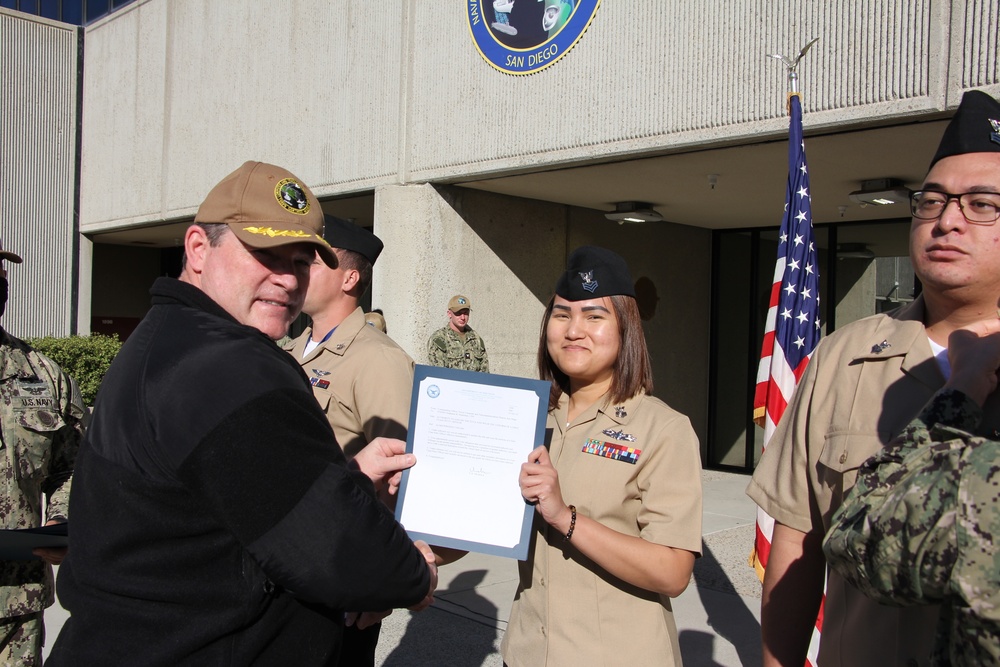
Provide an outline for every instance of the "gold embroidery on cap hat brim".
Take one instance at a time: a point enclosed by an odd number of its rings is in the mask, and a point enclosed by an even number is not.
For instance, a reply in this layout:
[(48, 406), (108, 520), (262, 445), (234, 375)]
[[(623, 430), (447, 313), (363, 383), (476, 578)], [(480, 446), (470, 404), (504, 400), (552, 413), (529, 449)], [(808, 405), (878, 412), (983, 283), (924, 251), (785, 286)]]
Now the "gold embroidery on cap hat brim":
[(243, 231), (254, 234), (272, 237), (314, 238), (316, 235), (298, 230), (275, 229), (271, 227), (245, 227)]

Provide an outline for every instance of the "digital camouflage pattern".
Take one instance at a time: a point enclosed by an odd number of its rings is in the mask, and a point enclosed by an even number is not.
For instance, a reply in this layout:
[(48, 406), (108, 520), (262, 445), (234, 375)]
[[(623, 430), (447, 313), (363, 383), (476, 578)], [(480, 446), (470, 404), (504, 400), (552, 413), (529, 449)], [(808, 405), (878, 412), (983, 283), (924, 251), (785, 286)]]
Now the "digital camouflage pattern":
[[(42, 497), (46, 498), (46, 520), (67, 519), (72, 470), (84, 428), (85, 407), (77, 385), (55, 363), (32, 349), (25, 343), (0, 328), (0, 474), (4, 490), (0, 498), (0, 527), (7, 529), (37, 527), (42, 525)], [(40, 611), (51, 605), (54, 599), (51, 567), (39, 560), (25, 561), (0, 561), (0, 616), (7, 618)]]
[(1000, 548), (995, 537), (1000, 534), (1000, 442), (973, 435), (982, 417), (982, 408), (959, 391), (941, 390), (902, 434), (860, 467), (857, 483), (834, 516), (823, 546), (829, 565), (866, 594), (881, 603), (900, 606), (936, 603), (943, 604), (933, 663), (941, 665), (1000, 665)]
[(0, 663), (6, 667), (40, 667), (42, 663), (42, 649), (44, 642), (44, 624), (43, 611), (6, 619), (0, 622)]
[(454, 331), (448, 325), (433, 333), (428, 342), (428, 358), (431, 365), (441, 367), (489, 373), (489, 364), (484, 342), (478, 334), (470, 328), (466, 330), (464, 338)]

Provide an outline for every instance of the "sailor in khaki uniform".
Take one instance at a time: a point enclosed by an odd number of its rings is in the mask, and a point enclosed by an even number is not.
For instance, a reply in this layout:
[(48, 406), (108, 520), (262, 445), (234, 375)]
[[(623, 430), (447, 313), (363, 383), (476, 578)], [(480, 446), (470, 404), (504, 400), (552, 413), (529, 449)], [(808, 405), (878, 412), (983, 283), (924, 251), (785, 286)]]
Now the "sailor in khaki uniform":
[[(946, 344), (953, 330), (996, 315), (1000, 289), (1000, 247), (996, 225), (1000, 207), (1000, 104), (982, 92), (967, 93), (943, 138), (921, 190), (913, 193), (910, 255), (923, 287), (923, 295), (899, 311), (867, 318), (843, 327), (820, 343), (749, 485), (748, 495), (777, 521), (762, 595), (762, 629), (765, 665), (802, 664), (823, 590), (825, 562), (820, 544), (833, 515), (853, 486), (859, 466), (899, 434), (944, 383), (949, 373)], [(819, 666), (928, 665), (939, 612), (937, 605), (900, 608), (878, 605), (834, 572), (828, 576)], [(995, 437), (1000, 426), (1000, 397), (994, 395), (987, 401), (979, 434)]]
[(331, 269), (321, 261), (314, 263), (303, 309), (313, 320), (313, 325), (284, 347), (300, 362), (310, 380), (314, 394), (327, 416), (339, 443), (349, 458), (376, 437), (406, 438), (414, 363), (407, 353), (390, 338), (367, 323), (359, 302), (371, 282), (372, 268), (383, 247), (381, 240), (369, 231), (352, 223), (327, 216), (324, 235), (338, 255), (340, 263), (337, 269)]
[[(309, 378), (316, 398), (327, 417), (346, 456), (350, 459), (377, 436), (406, 439), (414, 362), (391, 338), (367, 323), (359, 301), (371, 283), (372, 267), (383, 247), (381, 240), (370, 232), (349, 222), (327, 215), (323, 234), (338, 256), (338, 268), (332, 269), (319, 258), (313, 263), (303, 309), (313, 319), (313, 326), (284, 347), (301, 365)], [(376, 624), (362, 629), (352, 626), (345, 628), (340, 665), (372, 665), (380, 627)], [(367, 615), (359, 624), (367, 623)]]
[(511, 667), (575, 665), (681, 665), (681, 658), (670, 599), (685, 590), (701, 545), (702, 514), (699, 445), (688, 419), (649, 394), (652, 384), (648, 355), (627, 265), (621, 257), (603, 248), (583, 247), (574, 252), (545, 314), (540, 350), (540, 376), (553, 382), (548, 423), (552, 443), (536, 449), (522, 467), (519, 481), (525, 499), (536, 504), (535, 531), (528, 560), (519, 564), (520, 581), (502, 647), (503, 659)]

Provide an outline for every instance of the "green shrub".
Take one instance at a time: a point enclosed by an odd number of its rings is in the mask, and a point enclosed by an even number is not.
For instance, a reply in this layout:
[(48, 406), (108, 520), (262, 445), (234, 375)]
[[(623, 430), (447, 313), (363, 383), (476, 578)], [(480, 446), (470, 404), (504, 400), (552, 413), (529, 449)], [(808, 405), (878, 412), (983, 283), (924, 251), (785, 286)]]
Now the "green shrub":
[(123, 344), (116, 335), (93, 334), (88, 336), (48, 337), (27, 339), (28, 344), (54, 361), (77, 382), (84, 399), (88, 405), (93, 405), (98, 390), (105, 374)]

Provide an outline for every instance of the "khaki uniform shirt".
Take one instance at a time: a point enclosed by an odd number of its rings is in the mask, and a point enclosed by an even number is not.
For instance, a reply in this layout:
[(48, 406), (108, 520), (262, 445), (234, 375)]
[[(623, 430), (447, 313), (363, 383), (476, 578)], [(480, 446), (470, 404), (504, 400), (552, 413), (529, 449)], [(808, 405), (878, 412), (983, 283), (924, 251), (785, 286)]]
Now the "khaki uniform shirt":
[[(42, 526), (42, 496), (47, 497), (45, 520), (67, 518), (72, 471), (84, 430), (85, 406), (76, 384), (53, 362), (0, 328), (0, 472), (4, 491), (0, 499), (0, 527), (8, 530)], [(26, 561), (0, 561), (0, 617), (7, 618), (41, 611), (54, 602), (51, 567), (40, 560)]]
[[(820, 343), (750, 482), (747, 494), (775, 520), (799, 531), (826, 534), (831, 517), (855, 482), (859, 466), (904, 429), (945, 381), (933, 355), (923, 325), (923, 300), (919, 300), (890, 314), (873, 316), (847, 325)], [(829, 575), (819, 656), (820, 667), (881, 667), (885, 665), (926, 665), (931, 652), (939, 608), (935, 606), (897, 608), (882, 606), (872, 601), (834, 572)], [(1000, 395), (994, 394), (986, 406), (982, 432), (987, 435), (1000, 426)]]
[(393, 340), (365, 322), (363, 310), (359, 307), (338, 326), (329, 340), (319, 345), (303, 359), (302, 353), (311, 335), (311, 328), (284, 347), (302, 366), (310, 380), (315, 396), (333, 428), (337, 440), (349, 459), (376, 437), (406, 438), (413, 378), (414, 361)]
[[(550, 456), (558, 472), (563, 501), (574, 504), (579, 512), (614, 530), (662, 545), (701, 553), (702, 506), (699, 443), (688, 419), (657, 399), (641, 393), (619, 405), (595, 404), (567, 427), (567, 397), (549, 414), (548, 427), (552, 433)], [(617, 580), (579, 553), (536, 514), (531, 550), (527, 561), (519, 563), (520, 581), (502, 647), (503, 660), (511, 667), (546, 666), (658, 666), (682, 664), (670, 599)], [(586, 452), (605, 443), (638, 450), (633, 464), (627, 452), (618, 459)]]

